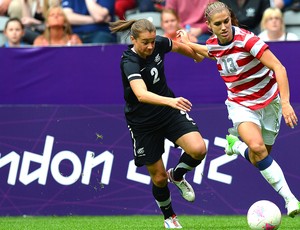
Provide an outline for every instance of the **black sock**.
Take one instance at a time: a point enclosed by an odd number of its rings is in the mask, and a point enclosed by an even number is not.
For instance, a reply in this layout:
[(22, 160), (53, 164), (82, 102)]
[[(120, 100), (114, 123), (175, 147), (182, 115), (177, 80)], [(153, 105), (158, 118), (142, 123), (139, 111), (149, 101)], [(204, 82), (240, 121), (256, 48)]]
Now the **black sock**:
[(164, 219), (166, 219), (175, 214), (173, 210), (171, 201), (170, 192), (168, 186), (166, 186), (162, 188), (158, 187), (153, 184), (152, 188), (152, 192), (155, 199), (162, 212), (164, 216)]
[(183, 176), (189, 171), (190, 171), (196, 167), (200, 164), (202, 160), (197, 160), (191, 157), (191, 156), (184, 152), (181, 157), (179, 161), (179, 162), (174, 169), (173, 174), (173, 176), (174, 180), (178, 181), (182, 180)]

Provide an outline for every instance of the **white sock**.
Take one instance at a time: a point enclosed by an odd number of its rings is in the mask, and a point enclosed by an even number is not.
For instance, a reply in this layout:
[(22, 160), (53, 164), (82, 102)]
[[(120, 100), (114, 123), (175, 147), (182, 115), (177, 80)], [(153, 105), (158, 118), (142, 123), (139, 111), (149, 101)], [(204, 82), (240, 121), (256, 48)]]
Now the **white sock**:
[(245, 156), (245, 152), (248, 147), (244, 142), (240, 141), (236, 141), (232, 147), (233, 150), (235, 154), (239, 154), (243, 156), (245, 158), (246, 158)]
[(296, 199), (294, 195), (292, 193), (286, 181), (283, 173), (282, 170), (275, 160), (273, 158), (273, 161), (269, 167), (261, 171), (260, 171), (262, 175), (268, 182), (284, 199), (286, 203), (291, 199)]

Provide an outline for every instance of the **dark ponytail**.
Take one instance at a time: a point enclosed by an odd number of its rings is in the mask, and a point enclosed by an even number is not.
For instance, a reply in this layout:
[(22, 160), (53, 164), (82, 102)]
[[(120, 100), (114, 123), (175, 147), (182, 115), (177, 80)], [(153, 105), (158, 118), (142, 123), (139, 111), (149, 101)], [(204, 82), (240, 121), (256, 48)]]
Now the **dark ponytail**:
[(131, 20), (125, 21), (127, 20), (119, 20), (115, 22), (110, 23), (110, 27), (109, 27), (112, 33), (120, 32), (130, 30), (129, 34), (135, 38), (135, 39), (138, 38), (140, 33), (143, 32), (147, 31), (152, 32), (156, 32), (156, 28), (155, 27), (149, 20), (145, 19), (141, 19), (137, 20), (133, 19)]

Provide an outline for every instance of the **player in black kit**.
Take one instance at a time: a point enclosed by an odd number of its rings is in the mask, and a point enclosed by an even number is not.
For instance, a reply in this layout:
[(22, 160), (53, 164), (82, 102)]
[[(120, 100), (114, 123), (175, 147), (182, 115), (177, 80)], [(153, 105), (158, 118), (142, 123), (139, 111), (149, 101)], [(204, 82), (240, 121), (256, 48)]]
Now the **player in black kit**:
[[(133, 44), (128, 46), (128, 48), (123, 54), (121, 61), (121, 68), (124, 91), (124, 97), (126, 102), (125, 111), (126, 119), (131, 136), (134, 150), (134, 157), (136, 166), (146, 166), (152, 181), (152, 193), (164, 216), (164, 224), (165, 228), (182, 228), (172, 207), (171, 200), (170, 191), (168, 187), (168, 179), (177, 186), (183, 198), (188, 201), (193, 202), (195, 198), (195, 193), (191, 185), (184, 179), (184, 175), (199, 165), (206, 155), (206, 146), (195, 122), (187, 114), (191, 109), (192, 105), (190, 101), (182, 97), (176, 97), (167, 84), (164, 69), (164, 60), (165, 54), (171, 51), (180, 53), (192, 58), (197, 62), (202, 61), (203, 57), (195, 54), (188, 46), (161, 36), (157, 36), (155, 26), (147, 19), (125, 21), (121, 20), (111, 23), (110, 28), (113, 33), (123, 31), (130, 30), (130, 38)], [(180, 146), (184, 151), (175, 167), (166, 171), (162, 159), (162, 155), (164, 152), (164, 142), (165, 138)]]

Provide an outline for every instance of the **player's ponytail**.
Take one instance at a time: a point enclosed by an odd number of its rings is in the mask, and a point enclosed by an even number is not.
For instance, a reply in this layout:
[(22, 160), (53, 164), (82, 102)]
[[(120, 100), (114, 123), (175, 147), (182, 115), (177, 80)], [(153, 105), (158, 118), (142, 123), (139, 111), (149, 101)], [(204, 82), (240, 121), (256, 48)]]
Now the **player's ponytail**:
[(133, 19), (131, 20), (119, 20), (115, 22), (111, 22), (109, 27), (112, 33), (121, 32), (125, 31), (130, 30), (129, 34), (135, 38), (138, 38), (140, 33), (143, 32), (147, 31), (150, 32), (156, 32), (156, 28), (155, 27), (149, 20), (145, 19), (141, 19), (137, 20)]
[(127, 31), (127, 30), (131, 29), (132, 24), (136, 22), (138, 20), (131, 19), (133, 20), (127, 20), (129, 21), (123, 20), (118, 20), (114, 22), (110, 22), (109, 25), (109, 27), (112, 33)]
[(239, 26), (239, 23), (237, 18), (235, 14), (231, 8), (228, 8), (230, 13), (231, 18), (231, 22), (233, 26)]

